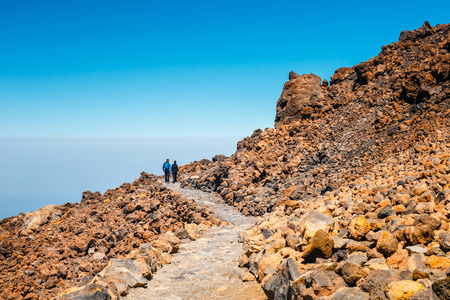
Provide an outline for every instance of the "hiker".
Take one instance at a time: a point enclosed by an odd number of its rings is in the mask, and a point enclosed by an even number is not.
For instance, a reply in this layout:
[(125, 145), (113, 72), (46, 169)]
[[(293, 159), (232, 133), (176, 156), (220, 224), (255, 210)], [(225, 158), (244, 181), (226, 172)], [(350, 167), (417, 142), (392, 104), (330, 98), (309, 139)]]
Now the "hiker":
[(176, 159), (172, 165), (172, 171), (173, 179), (173, 183), (177, 182), (178, 164), (177, 166)]
[(169, 159), (166, 159), (166, 161), (163, 165), (163, 167), (162, 167), (165, 174), (165, 182), (168, 183), (169, 181), (171, 169), (171, 166), (169, 162)]

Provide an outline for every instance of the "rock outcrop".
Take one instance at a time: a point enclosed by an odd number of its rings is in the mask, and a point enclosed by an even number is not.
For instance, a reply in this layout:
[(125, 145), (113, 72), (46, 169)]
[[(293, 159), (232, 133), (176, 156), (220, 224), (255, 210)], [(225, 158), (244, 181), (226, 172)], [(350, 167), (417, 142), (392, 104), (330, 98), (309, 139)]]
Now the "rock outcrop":
[(325, 104), (325, 96), (322, 90), (321, 83), (321, 78), (313, 74), (305, 75), (292, 77), (289, 81), (285, 83), (282, 94), (277, 103), (277, 110), (275, 122), (275, 127), (278, 127), (284, 124), (287, 124), (293, 121), (311, 116), (315, 110), (320, 110)]

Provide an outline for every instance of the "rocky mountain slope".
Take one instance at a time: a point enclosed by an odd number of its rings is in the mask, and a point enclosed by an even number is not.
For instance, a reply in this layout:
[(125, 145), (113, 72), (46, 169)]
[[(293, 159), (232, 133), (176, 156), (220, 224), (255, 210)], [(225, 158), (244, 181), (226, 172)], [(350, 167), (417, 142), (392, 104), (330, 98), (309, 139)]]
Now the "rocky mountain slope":
[(426, 22), (420, 29), (401, 32), (399, 41), (383, 47), (377, 56), (353, 67), (338, 69), (328, 82), (312, 74), (299, 76), (292, 71), (278, 101), (274, 129), (256, 130), (253, 135), (239, 142), (236, 153), (229, 157), (220, 156), (183, 166), (182, 171), (187, 175), (182, 184), (206, 191), (215, 191), (229, 204), (250, 215), (261, 216), (256, 225), (244, 234), (245, 250), (240, 262), (262, 284), (271, 299), (351, 299), (397, 299), (434, 299), (449, 299), (450, 235), (449, 229), (450, 191), (450, 24), (433, 27)]
[(49, 299), (70, 288), (62, 299), (70, 299), (82, 295), (87, 299), (95, 294), (102, 299), (113, 299), (121, 294), (126, 294), (128, 286), (143, 286), (159, 266), (170, 262), (170, 254), (178, 250), (180, 239), (194, 239), (199, 237), (201, 229), (220, 224), (210, 210), (180, 196), (178, 192), (171, 191), (162, 186), (156, 176), (144, 173), (132, 184), (126, 183), (103, 194), (84, 192), (81, 203), (46, 206), (37, 211), (0, 220), (0, 299)]

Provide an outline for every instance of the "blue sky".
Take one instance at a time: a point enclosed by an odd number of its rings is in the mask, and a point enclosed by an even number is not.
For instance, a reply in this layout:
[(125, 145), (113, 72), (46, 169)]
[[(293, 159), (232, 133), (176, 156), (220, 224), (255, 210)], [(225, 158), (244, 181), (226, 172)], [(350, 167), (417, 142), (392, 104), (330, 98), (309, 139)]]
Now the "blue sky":
[(417, 29), (427, 20), (433, 25), (450, 22), (450, 2), (446, 1), (222, 1), (85, 1), (26, 1), (17, 0), (0, 2), (0, 137), (40, 138), (157, 137), (243, 137), (251, 134), (254, 129), (272, 127), (275, 114), (275, 105), (290, 70), (302, 73), (313, 73), (328, 79), (337, 68), (354, 65), (377, 55), (383, 45), (396, 41), (401, 31)]

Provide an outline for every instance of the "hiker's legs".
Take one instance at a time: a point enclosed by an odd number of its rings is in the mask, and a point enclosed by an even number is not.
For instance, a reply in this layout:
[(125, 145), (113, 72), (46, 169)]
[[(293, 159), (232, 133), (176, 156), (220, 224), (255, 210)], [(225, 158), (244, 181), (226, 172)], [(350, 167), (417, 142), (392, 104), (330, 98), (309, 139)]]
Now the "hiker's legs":
[(165, 182), (169, 182), (170, 175), (170, 171), (166, 170), (168, 171), (165, 171)]

